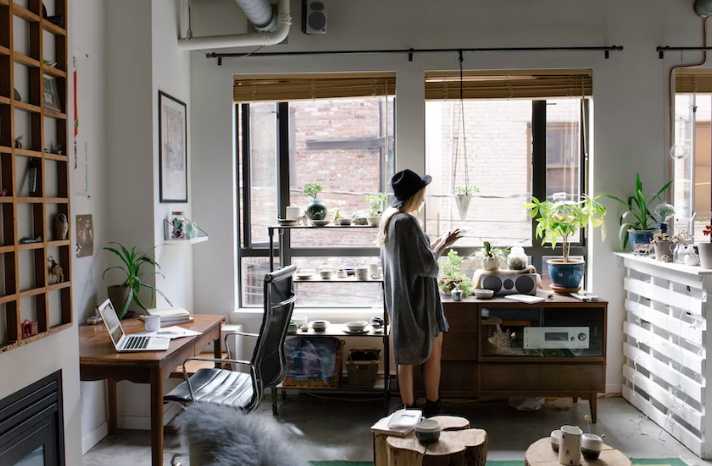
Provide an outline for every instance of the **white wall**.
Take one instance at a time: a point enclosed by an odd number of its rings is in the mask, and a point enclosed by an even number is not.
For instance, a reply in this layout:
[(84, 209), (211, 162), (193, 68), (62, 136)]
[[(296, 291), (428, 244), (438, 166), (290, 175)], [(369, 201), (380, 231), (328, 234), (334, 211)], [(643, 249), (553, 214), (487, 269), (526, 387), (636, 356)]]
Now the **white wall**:
[[(294, 23), (287, 45), (275, 46), (262, 51), (338, 50), (406, 48), (624, 45), (625, 50), (604, 60), (603, 52), (465, 53), (465, 69), (536, 69), (579, 68), (593, 69), (595, 115), (590, 194), (609, 193), (622, 196), (630, 193), (637, 170), (650, 190), (656, 189), (668, 179), (666, 140), (666, 78), (669, 67), (680, 62), (680, 54), (668, 54), (665, 60), (658, 60), (656, 45), (701, 44), (701, 22), (694, 14), (690, 0), (642, 0), (585, 2), (581, 0), (525, 0), (464, 2), (452, 0), (432, 1), (326, 1), (329, 21), (327, 35), (306, 36), (300, 32), (299, 0), (291, 1)], [(212, 235), (195, 259), (195, 300), (200, 308), (223, 313), (236, 308), (235, 225), (233, 106), (231, 102), (231, 79), (233, 74), (359, 71), (397, 71), (396, 167), (400, 169), (408, 167), (423, 172), (425, 165), (423, 75), (426, 70), (457, 70), (457, 54), (417, 54), (410, 63), (405, 55), (339, 55), (225, 59), (221, 67), (198, 52), (191, 53), (192, 147), (201, 152), (201, 164), (192, 166), (194, 219)], [(607, 384), (609, 392), (620, 392), (622, 356), (622, 272), (611, 252), (617, 249), (616, 233), (619, 208), (611, 204), (607, 223), (609, 234), (604, 243), (594, 234), (589, 260), (591, 281), (596, 292), (610, 301)], [(232, 0), (193, 2), (194, 23), (203, 26), (201, 8), (208, 17), (220, 2), (227, 6)], [(687, 53), (682, 61), (697, 62), (699, 54)], [(236, 16), (236, 32), (242, 28), (243, 20)]]

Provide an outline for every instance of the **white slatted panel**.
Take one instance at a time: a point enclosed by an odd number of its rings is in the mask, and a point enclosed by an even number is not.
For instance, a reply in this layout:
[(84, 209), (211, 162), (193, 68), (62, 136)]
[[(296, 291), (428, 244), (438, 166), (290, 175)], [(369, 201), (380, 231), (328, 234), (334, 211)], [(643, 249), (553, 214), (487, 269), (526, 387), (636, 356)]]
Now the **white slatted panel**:
[(711, 421), (704, 411), (712, 400), (712, 393), (708, 393), (706, 382), (709, 376), (706, 361), (706, 351), (710, 338), (706, 331), (707, 302), (705, 286), (709, 286), (710, 278), (689, 267), (674, 265), (657, 264), (651, 260), (636, 258), (626, 254), (623, 261), (628, 270), (623, 287), (628, 293), (625, 302), (626, 317), (623, 327), (627, 339), (622, 347), (626, 360), (623, 367), (624, 378), (623, 397), (703, 459), (711, 453), (706, 450), (712, 443)]

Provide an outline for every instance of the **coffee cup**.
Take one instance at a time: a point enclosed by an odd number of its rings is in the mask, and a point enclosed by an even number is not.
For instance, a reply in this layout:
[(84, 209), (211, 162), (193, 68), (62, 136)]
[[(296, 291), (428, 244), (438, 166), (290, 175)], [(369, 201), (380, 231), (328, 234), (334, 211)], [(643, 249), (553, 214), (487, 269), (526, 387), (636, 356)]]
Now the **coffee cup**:
[(347, 273), (345, 269), (339, 269), (337, 272), (337, 277), (340, 278), (347, 278)]
[(378, 266), (377, 266), (374, 271), (369, 274), (372, 280), (373, 279), (381, 279), (383, 275), (382, 267)]
[(369, 269), (366, 267), (357, 267), (356, 270), (356, 278), (363, 281), (368, 280), (368, 273)]
[(319, 273), (322, 279), (330, 279), (332, 275), (332, 269), (328, 268), (324, 268), (320, 269)]
[(288, 206), (286, 207), (285, 218), (287, 220), (295, 220), (299, 217), (301, 212), (301, 208), (297, 206)]
[(160, 329), (160, 316), (145, 316), (144, 318), (145, 330), (149, 332), (158, 332)]

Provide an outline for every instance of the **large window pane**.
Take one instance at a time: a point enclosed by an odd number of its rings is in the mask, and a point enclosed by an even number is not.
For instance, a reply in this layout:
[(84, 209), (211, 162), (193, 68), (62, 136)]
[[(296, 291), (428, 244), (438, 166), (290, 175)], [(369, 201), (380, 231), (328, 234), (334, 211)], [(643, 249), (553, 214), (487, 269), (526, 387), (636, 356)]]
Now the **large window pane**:
[(581, 101), (568, 99), (570, 100), (553, 100), (547, 101), (547, 170), (546, 191), (548, 199), (552, 199), (554, 194), (566, 194), (568, 200), (578, 200), (581, 194), (581, 154), (580, 115)]
[(275, 103), (256, 103), (250, 105), (250, 181), (251, 185), (250, 220), (251, 243), (264, 243), (268, 241), (267, 227), (275, 224), (277, 215), (277, 109)]
[[(393, 145), (394, 137), (393, 100), (380, 97), (348, 99), (325, 99), (290, 102), (290, 204), (306, 207), (311, 200), (301, 192), (305, 183), (321, 183), (325, 189), (319, 196), (329, 210), (328, 219), (333, 218), (333, 211), (338, 207), (343, 215), (350, 217), (354, 212), (368, 208), (365, 194), (386, 192), (393, 165)], [(373, 235), (352, 230), (345, 229), (339, 232), (320, 233), (314, 230), (292, 231), (291, 246), (373, 246)]]
[(241, 278), (240, 289), (242, 297), (242, 305), (248, 307), (256, 306), (257, 307), (262, 307), (264, 302), (264, 279), (266, 274), (269, 273), (269, 257), (244, 257), (240, 259), (241, 269)]
[[(464, 103), (465, 116), (463, 124), (461, 102), (436, 101), (426, 102), (426, 170), (433, 178), (426, 203), (426, 231), (434, 237), (454, 228), (470, 228), (469, 235), (456, 243), (460, 247), (479, 246), (488, 241), (497, 246), (510, 246), (514, 244), (528, 246), (532, 245), (531, 222), (526, 211), (522, 208), (531, 192), (531, 134), (532, 100), (471, 100)], [(461, 218), (453, 195), (455, 187), (465, 185), (465, 172), (469, 183), (477, 186), (481, 190), (472, 200), (465, 218)]]

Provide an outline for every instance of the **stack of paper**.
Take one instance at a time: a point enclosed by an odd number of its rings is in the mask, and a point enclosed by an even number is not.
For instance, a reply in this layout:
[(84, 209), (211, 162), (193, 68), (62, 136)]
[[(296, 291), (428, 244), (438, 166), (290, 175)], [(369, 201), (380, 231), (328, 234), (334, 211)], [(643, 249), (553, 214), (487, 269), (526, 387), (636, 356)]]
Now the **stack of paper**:
[(187, 310), (180, 308), (167, 308), (163, 309), (148, 309), (146, 314), (153, 316), (161, 316), (161, 326), (171, 326), (194, 322), (194, 318)]
[(407, 410), (403, 409), (395, 412), (388, 416), (381, 419), (371, 427), (372, 432), (395, 436), (404, 437), (415, 429), (415, 425), (421, 420), (422, 416), (421, 410)]

